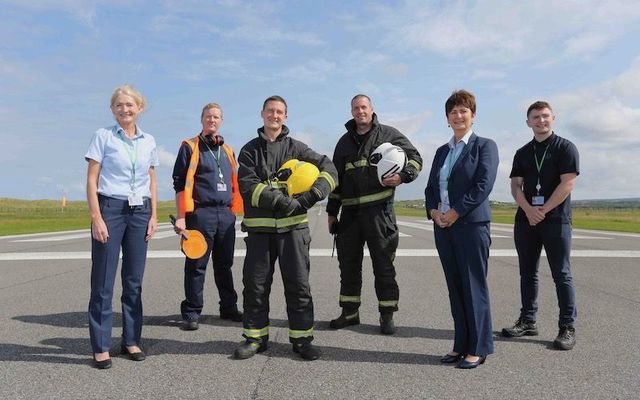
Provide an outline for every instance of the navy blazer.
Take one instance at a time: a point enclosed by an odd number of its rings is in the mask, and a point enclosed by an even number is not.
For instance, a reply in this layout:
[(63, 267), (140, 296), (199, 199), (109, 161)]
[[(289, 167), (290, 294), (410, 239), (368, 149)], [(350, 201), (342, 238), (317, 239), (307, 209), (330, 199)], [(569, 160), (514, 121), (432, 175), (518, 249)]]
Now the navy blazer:
[[(493, 187), (496, 178), (499, 161), (498, 151), (496, 143), (491, 139), (480, 137), (473, 133), (453, 166), (449, 180), (448, 189), (450, 205), (459, 215), (458, 223), (465, 223), (486, 222), (491, 220), (491, 211), (488, 197)], [(432, 219), (429, 213), (430, 209), (437, 209), (440, 202), (439, 172), (449, 152), (448, 143), (436, 150), (425, 192), (425, 203), (428, 218)]]

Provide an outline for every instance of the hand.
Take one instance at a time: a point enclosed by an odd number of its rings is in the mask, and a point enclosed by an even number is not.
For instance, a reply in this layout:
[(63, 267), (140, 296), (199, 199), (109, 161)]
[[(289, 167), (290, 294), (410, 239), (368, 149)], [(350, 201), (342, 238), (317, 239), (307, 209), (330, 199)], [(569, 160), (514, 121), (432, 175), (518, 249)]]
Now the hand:
[(178, 218), (175, 220), (174, 227), (174, 231), (178, 234), (180, 235), (183, 234), (186, 229), (186, 221), (184, 217), (180, 218)]
[(401, 184), (402, 182), (400, 175), (396, 173), (393, 174), (383, 179), (382, 184), (382, 186), (389, 187), (395, 187)]
[(444, 213), (441, 219), (447, 227), (451, 226), (456, 222), (459, 217), (459, 215), (455, 209), (451, 208), (445, 213)]
[(109, 237), (108, 230), (104, 221), (101, 216), (96, 216), (92, 221), (91, 226), (92, 238), (102, 243), (106, 243)]
[(338, 221), (336, 216), (331, 216), (330, 214), (328, 217), (328, 229), (329, 233), (333, 234), (334, 233), (335, 225)]
[(147, 232), (145, 239), (148, 242), (156, 231), (158, 226), (157, 218), (153, 216), (152, 216), (149, 221), (148, 225)]
[(545, 213), (543, 207), (535, 207), (531, 206), (533, 207), (528, 207), (525, 211), (528, 220), (530, 225), (534, 226), (543, 221), (545, 217)]
[(442, 219), (442, 218), (444, 214), (442, 213), (437, 209), (431, 209), (430, 211), (430, 215), (436, 225), (442, 228), (445, 228), (446, 226), (445, 222)]

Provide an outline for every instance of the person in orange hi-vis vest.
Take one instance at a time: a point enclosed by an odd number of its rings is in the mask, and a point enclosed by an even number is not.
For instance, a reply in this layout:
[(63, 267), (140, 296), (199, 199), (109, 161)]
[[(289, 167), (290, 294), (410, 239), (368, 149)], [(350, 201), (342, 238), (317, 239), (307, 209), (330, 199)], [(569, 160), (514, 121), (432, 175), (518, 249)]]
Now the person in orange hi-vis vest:
[(203, 296), (206, 267), (211, 256), (213, 262), (214, 278), (219, 294), (220, 318), (238, 322), (242, 322), (242, 315), (237, 306), (237, 294), (234, 288), (232, 270), (235, 241), (235, 228), (236, 214), (242, 212), (243, 204), (238, 187), (235, 154), (219, 133), (223, 120), (223, 111), (219, 104), (211, 103), (204, 106), (201, 115), (202, 131), (193, 138), (183, 141), (178, 153), (173, 172), (173, 183), (176, 194), (177, 218), (175, 224), (175, 232), (180, 235), (187, 229), (195, 229), (203, 234), (207, 243), (207, 249), (204, 255), (197, 259), (186, 258), (184, 270), (185, 298), (180, 305), (183, 322), (182, 330), (198, 330), (198, 321), (204, 305)]

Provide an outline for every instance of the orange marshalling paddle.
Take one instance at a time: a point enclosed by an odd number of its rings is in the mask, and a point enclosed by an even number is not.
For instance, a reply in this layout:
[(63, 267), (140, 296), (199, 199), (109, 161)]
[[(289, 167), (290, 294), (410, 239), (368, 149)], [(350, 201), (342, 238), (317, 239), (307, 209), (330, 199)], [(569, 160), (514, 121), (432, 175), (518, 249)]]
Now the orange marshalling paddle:
[[(181, 250), (188, 258), (193, 259), (197, 259), (203, 256), (206, 252), (207, 248), (207, 244), (203, 235), (200, 231), (194, 229), (190, 229), (184, 231), (181, 235)], [(175, 226), (176, 218), (172, 215), (170, 215), (171, 224)]]

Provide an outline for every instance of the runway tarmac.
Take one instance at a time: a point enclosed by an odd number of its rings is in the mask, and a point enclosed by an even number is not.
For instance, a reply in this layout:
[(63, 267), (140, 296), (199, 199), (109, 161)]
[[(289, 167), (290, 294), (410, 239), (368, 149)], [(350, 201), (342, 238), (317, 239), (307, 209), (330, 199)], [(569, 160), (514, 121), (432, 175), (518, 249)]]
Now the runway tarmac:
[[(271, 341), (269, 350), (248, 360), (233, 360), (230, 355), (241, 339), (241, 324), (221, 320), (218, 316), (218, 297), (209, 268), (205, 292), (205, 307), (200, 329), (191, 333), (179, 330), (179, 304), (183, 297), (183, 256), (178, 249), (178, 240), (168, 224), (163, 225), (150, 244), (143, 290), (145, 317), (142, 345), (149, 356), (142, 364), (115, 356), (111, 370), (92, 369), (86, 312), (89, 294), (90, 232), (82, 231), (0, 237), (0, 399), (121, 399), (125, 398), (236, 399), (316, 398), (321, 399), (438, 399), (469, 398), (516, 399), (636, 399), (640, 390), (640, 235), (574, 229), (572, 258), (578, 305), (577, 344), (573, 351), (555, 351), (551, 344), (557, 333), (557, 302), (553, 283), (545, 258), (541, 263), (538, 325), (540, 336), (506, 340), (498, 335), (502, 327), (512, 324), (519, 313), (519, 277), (511, 225), (493, 224), (489, 277), (496, 350), (480, 368), (466, 371), (440, 364), (438, 359), (452, 348), (453, 329), (444, 277), (434, 245), (431, 223), (422, 218), (398, 217), (401, 239), (395, 262), (400, 289), (400, 310), (395, 316), (398, 332), (392, 336), (379, 335), (378, 316), (370, 260), (365, 258), (361, 325), (337, 331), (328, 329), (328, 321), (338, 315), (339, 272), (324, 214), (318, 207), (310, 212), (312, 281), (316, 320), (314, 344), (323, 352), (320, 361), (304, 362), (290, 350), (282, 283), (277, 271), (271, 296)], [(238, 227), (234, 268), (236, 288), (240, 294), (245, 234)], [(121, 325), (118, 283), (114, 300), (113, 351), (118, 350)]]

